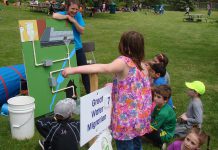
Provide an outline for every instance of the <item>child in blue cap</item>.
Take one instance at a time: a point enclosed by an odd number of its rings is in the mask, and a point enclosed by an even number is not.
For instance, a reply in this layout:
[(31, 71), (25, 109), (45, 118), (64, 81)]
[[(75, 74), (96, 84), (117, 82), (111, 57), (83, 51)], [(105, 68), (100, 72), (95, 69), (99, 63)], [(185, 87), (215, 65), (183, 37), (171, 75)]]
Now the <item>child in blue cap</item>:
[(190, 129), (194, 126), (201, 128), (201, 127), (203, 120), (203, 107), (202, 102), (200, 98), (205, 92), (205, 86), (203, 82), (199, 81), (194, 81), (192, 82), (185, 82), (186, 87), (189, 89), (187, 93), (187, 94), (191, 99), (186, 112), (182, 114), (179, 118), (179, 123), (177, 123), (175, 131), (175, 136), (180, 137), (185, 137), (189, 130)]

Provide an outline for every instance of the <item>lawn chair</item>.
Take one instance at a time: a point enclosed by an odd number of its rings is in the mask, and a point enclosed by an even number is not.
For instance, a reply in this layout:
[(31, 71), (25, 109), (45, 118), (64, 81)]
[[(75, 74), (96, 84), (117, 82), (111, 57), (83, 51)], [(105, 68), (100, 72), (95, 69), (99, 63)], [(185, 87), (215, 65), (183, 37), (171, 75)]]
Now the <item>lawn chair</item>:
[[(95, 49), (95, 43), (93, 42), (84, 42), (83, 44), (83, 48), (84, 52), (88, 54), (89, 53), (91, 53), (91, 56), (87, 55), (86, 54), (87, 58), (87, 64), (95, 64), (96, 62), (96, 60), (93, 52)], [(93, 58), (90, 58), (91, 57)]]

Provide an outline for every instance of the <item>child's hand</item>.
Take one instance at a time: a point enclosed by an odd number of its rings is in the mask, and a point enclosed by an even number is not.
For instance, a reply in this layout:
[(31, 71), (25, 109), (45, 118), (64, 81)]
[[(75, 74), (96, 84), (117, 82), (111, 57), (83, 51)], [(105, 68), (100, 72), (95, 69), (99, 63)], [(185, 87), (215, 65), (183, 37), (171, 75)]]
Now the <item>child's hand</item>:
[(187, 114), (185, 113), (184, 113), (178, 117), (180, 118), (185, 115)]
[(181, 119), (185, 121), (187, 121), (188, 118), (187, 117), (185, 113), (181, 115)]
[(72, 68), (69, 67), (65, 68), (62, 72), (62, 76), (65, 78), (67, 78), (69, 74), (72, 74)]

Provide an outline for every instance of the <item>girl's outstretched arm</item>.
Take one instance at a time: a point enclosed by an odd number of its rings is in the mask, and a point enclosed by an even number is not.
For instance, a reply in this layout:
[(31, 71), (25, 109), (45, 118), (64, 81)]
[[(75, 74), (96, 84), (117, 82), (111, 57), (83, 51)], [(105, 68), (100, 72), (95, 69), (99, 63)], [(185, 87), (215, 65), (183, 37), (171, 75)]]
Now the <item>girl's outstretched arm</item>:
[(112, 63), (106, 64), (99, 64), (87, 65), (75, 67), (71, 67), (65, 68), (62, 72), (63, 77), (67, 77), (70, 74), (84, 74), (101, 73), (112, 73), (123, 74), (125, 70), (126, 64), (122, 61), (119, 59), (114, 60)]

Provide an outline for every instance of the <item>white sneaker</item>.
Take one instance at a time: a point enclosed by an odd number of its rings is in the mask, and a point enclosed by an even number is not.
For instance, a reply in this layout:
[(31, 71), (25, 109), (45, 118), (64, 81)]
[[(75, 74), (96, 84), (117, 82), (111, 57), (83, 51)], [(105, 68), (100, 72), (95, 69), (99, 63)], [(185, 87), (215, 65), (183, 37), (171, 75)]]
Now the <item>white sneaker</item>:
[(44, 141), (40, 140), (39, 139), (39, 144), (42, 149), (43, 150), (44, 150)]
[(167, 146), (166, 143), (163, 143), (161, 150), (167, 150)]

